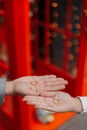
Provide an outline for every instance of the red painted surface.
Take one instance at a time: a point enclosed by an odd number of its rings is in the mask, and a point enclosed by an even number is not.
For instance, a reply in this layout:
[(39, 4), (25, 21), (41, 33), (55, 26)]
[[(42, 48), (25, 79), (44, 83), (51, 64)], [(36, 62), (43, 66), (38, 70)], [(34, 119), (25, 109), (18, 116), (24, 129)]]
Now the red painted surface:
[[(31, 50), (30, 35), (30, 28), (29, 13), (29, 5), (28, 0), (8, 0), (10, 1), (4, 0), (4, 4), (5, 18), (5, 25), (6, 29), (7, 45), (6, 43), (8, 54), (9, 62), (9, 66), (10, 70), (9, 71), (10, 75), (10, 79), (13, 79), (21, 76), (30, 75), (31, 73)], [(5, 109), (7, 113), (11, 113), (12, 116), (14, 120), (12, 120), (13, 124), (13, 130), (21, 129), (22, 130), (27, 129), (25, 130), (29, 129), (29, 123), (26, 121), (29, 121), (29, 117), (27, 113), (29, 113), (29, 109), (31, 109), (23, 103), (21, 101), (21, 97), (18, 97), (14, 96), (16, 97), (11, 97), (12, 101), (12, 103), (13, 112), (11, 112), (12, 110), (9, 109), (9, 102), (7, 101), (4, 103), (7, 104), (3, 106), (3, 110)], [(10, 125), (6, 123), (6, 120), (4, 120), (4, 124), (5, 124), (6, 130), (9, 130)], [(5, 117), (9, 119), (9, 116), (7, 116)], [(3, 119), (2, 121), (0, 124), (2, 124), (3, 123)], [(7, 121), (10, 123), (10, 120)], [(15, 120), (15, 124), (14, 122)], [(16, 125), (16, 129), (15, 127)]]
[[(58, 28), (54, 28), (50, 25), (49, 21), (50, 11), (48, 7), (49, 7), (49, 0), (46, 0), (45, 15), (45, 20), (47, 21), (43, 22), (39, 21), (36, 13), (35, 16), (34, 21), (33, 21), (35, 26), (34, 27), (36, 34), (36, 35), (33, 48), (33, 54), (34, 58), (35, 68), (34, 74), (38, 75), (51, 74), (55, 74), (59, 77), (63, 77), (69, 81), (69, 86), (68, 84), (65, 90), (66, 91), (70, 93), (70, 94), (74, 96), (79, 95), (87, 95), (87, 88), (86, 90), (87, 82), (87, 31), (86, 29), (87, 25), (87, 0), (84, 0), (83, 12), (82, 17), (82, 21), (81, 36), (78, 36), (70, 32), (67, 27), (70, 22), (71, 4), (72, 6), (71, 0), (68, 0), (68, 6), (67, 10), (69, 13), (68, 18), (67, 16), (66, 21), (67, 25), (65, 29)], [(3, 34), (6, 33), (6, 39), (4, 38), (6, 42), (7, 40), (6, 45), (8, 54), (9, 62), (9, 68), (10, 78), (13, 79), (18, 77), (27, 75), (31, 75), (32, 66), (31, 65), (32, 56), (31, 55), (31, 51), (30, 30), (30, 20), (28, 15), (29, 15), (30, 8), (28, 0), (4, 0), (4, 8), (5, 14), (2, 10), (0, 13), (1, 15), (5, 15), (5, 28), (0, 29), (0, 32), (1, 36), (5, 36), (5, 35), (2, 35), (2, 31), (4, 32)], [(21, 97), (8, 97), (6, 100), (5, 104), (4, 104), (0, 113), (0, 117), (4, 117), (0, 119), (0, 125), (6, 130), (12, 129), (15, 130), (44, 130), (53, 130), (64, 123), (66, 121), (74, 115), (74, 113), (60, 113), (55, 115), (55, 119), (52, 123), (45, 125), (37, 121), (35, 117), (35, 110), (33, 107), (25, 105), (26, 104), (21, 102)], [(66, 54), (64, 61), (63, 69), (61, 69), (53, 65), (48, 62), (49, 54), (49, 47), (48, 43), (49, 39), (48, 35), (45, 33), (45, 39), (44, 38), (45, 44), (45, 57), (43, 60), (39, 58), (38, 53), (39, 53), (38, 44), (39, 39), (38, 38), (38, 27), (39, 25), (45, 28), (45, 32), (49, 30), (53, 30), (68, 36), (66, 38), (65, 41), (66, 44), (68, 40), (68, 37), (71, 37), (76, 38), (80, 40), (80, 50), (78, 62), (78, 71), (77, 76), (76, 78), (72, 77), (68, 72), (67, 74), (67, 65), (68, 49), (65, 44), (64, 51), (65, 49), (65, 56)], [(7, 69), (7, 66), (0, 63), (0, 64), (3, 68)], [(9, 125), (10, 123), (11, 121), (11, 126)], [(4, 119), (4, 124), (3, 122)]]

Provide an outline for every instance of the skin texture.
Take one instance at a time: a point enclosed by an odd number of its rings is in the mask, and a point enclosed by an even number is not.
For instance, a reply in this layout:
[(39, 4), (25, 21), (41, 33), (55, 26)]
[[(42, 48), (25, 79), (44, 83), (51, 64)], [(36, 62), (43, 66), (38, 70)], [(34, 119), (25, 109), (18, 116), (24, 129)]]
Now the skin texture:
[(40, 108), (54, 112), (75, 112), (80, 113), (82, 110), (82, 105), (79, 98), (75, 98), (70, 96), (69, 94), (64, 92), (59, 91), (57, 92), (45, 92), (41, 94), (43, 95), (39, 96), (25, 96), (23, 99), (23, 101), (26, 101), (28, 105), (29, 104), (35, 105), (35, 107)]
[(45, 75), (43, 76), (27, 76), (16, 79), (12, 81), (7, 81), (6, 84), (6, 95), (16, 95), (16, 94), (20, 95), (18, 94), (23, 95), (35, 95), (33, 96), (37, 95), (41, 95), (43, 92), (47, 91), (45, 92), (49, 92), (63, 89), (66, 87), (64, 86), (68, 84), (68, 82), (62, 78), (58, 78), (54, 75)]

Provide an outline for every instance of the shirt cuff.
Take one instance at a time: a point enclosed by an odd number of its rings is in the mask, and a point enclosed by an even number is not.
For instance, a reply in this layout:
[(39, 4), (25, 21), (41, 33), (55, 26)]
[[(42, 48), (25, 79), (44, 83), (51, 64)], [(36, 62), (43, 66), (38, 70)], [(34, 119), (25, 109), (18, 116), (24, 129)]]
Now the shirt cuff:
[(0, 107), (3, 103), (5, 94), (6, 83), (6, 79), (2, 78), (0, 78)]
[(83, 97), (79, 96), (78, 97), (81, 101), (83, 109), (84, 110), (80, 113), (82, 113), (86, 112), (87, 114), (87, 96), (81, 96)]

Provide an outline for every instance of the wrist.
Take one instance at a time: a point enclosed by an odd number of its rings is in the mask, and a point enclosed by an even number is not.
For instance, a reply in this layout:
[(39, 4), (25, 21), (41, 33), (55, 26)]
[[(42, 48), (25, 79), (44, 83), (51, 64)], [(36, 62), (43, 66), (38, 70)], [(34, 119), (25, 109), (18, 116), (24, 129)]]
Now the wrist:
[(77, 113), (81, 113), (83, 109), (82, 106), (81, 100), (77, 97), (72, 99), (74, 100), (74, 104), (73, 111)]
[(14, 90), (14, 86), (13, 81), (7, 81), (6, 84), (6, 90), (5, 95), (14, 95), (15, 94)]

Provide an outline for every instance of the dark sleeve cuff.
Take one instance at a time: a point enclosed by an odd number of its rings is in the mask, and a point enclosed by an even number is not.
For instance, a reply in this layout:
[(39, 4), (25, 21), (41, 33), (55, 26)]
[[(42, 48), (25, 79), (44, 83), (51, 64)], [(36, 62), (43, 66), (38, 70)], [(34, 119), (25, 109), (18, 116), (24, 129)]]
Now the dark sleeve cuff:
[(7, 79), (0, 78), (0, 107), (3, 103), (5, 94), (6, 80)]

